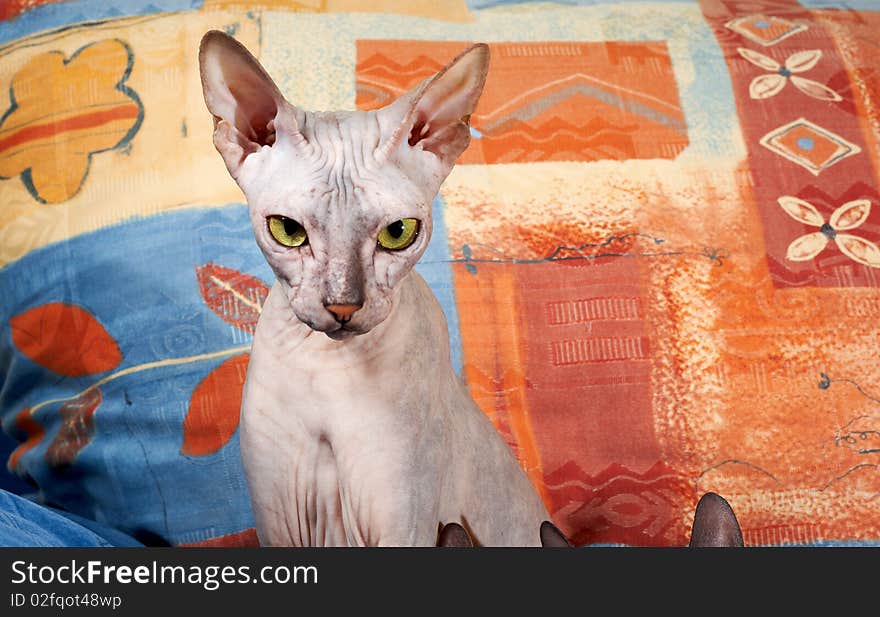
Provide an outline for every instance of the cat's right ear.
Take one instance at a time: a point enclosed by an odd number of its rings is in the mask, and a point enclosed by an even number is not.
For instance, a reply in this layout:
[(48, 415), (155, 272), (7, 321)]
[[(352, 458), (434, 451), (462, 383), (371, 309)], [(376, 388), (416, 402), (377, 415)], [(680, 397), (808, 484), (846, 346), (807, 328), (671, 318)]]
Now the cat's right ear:
[(732, 508), (727, 501), (716, 493), (709, 492), (702, 496), (696, 508), (689, 547), (744, 547), (741, 529)]
[(274, 82), (252, 54), (238, 41), (221, 31), (211, 30), (203, 36), (199, 50), (199, 64), (204, 98), (208, 109), (214, 118), (214, 143), (232, 176), (237, 179), (242, 164), (247, 156), (259, 151), (263, 146), (272, 146), (278, 141), (287, 140), (295, 144), (304, 141), (297, 127), (295, 108), (286, 101)]
[(551, 521), (544, 521), (540, 527), (540, 537), (542, 548), (571, 548), (574, 546), (557, 527)]
[(438, 534), (437, 547), (467, 548), (471, 548), (474, 546), (471, 538), (467, 531), (459, 523), (449, 523), (442, 526)]
[(440, 164), (444, 176), (450, 172), (456, 160), (470, 144), (470, 118), (476, 107), (483, 90), (489, 69), (489, 47), (485, 44), (476, 44), (466, 49), (439, 72), (379, 111), (380, 122), (395, 128), (386, 139), (382, 149), (386, 154), (396, 150), (410, 153), (420, 151), (432, 153)]

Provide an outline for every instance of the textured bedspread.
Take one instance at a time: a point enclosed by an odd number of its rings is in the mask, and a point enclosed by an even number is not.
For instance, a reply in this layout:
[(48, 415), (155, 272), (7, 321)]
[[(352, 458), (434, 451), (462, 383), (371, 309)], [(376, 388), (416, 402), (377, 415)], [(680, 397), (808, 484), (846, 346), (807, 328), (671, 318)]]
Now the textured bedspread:
[(726, 496), (739, 517), (746, 545), (879, 543), (880, 516), (880, 4), (866, 0), (577, 2), (281, 0), (10, 0), (0, 6), (0, 404), (10, 487), (137, 536), (183, 545), (253, 545), (255, 536), (238, 454), (238, 414), (251, 336), (272, 276), (254, 242), (242, 197), (216, 154), (198, 80), (197, 45), (207, 29), (224, 28), (255, 52), (290, 100), (308, 109), (375, 109), (439, 69), (469, 42), (489, 42), (493, 59), (485, 91), (472, 122), (472, 142), (435, 201), (435, 236), (419, 267), (448, 315), (454, 367), (515, 452), (560, 528), (578, 544), (684, 545), (699, 495), (711, 490)]

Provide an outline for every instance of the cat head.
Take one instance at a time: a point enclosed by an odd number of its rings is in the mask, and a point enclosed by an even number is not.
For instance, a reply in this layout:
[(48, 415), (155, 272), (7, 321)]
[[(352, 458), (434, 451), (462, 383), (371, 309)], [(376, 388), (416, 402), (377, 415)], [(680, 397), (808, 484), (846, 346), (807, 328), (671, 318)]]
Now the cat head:
[(198, 54), (205, 102), (214, 119), (214, 144), (247, 200), (255, 238), (287, 296), (294, 313), (301, 322), (336, 339), (367, 332), (387, 318), (393, 306), (396, 285), (409, 273), (428, 245), (432, 229), (431, 212), (432, 200), (470, 139), (469, 119), (482, 91), (488, 68), (488, 46), (474, 44), (435, 75), (383, 108), (374, 111), (308, 112), (288, 103), (266, 71), (241, 43), (220, 31), (210, 31), (203, 37)]

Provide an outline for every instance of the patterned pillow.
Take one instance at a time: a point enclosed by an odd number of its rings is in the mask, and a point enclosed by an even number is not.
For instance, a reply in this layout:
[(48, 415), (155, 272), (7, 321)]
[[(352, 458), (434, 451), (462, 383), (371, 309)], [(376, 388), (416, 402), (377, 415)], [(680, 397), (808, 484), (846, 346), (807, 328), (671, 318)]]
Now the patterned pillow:
[(308, 109), (376, 108), (438, 69), (470, 41), (489, 42), (493, 58), (484, 96), (472, 120), (472, 143), (436, 198), (433, 244), (419, 266), (446, 311), (455, 368), (518, 457), (560, 528), (578, 544), (684, 545), (697, 498), (709, 489), (723, 494), (736, 510), (747, 544), (877, 543), (880, 532), (873, 501), (880, 490), (880, 375), (875, 354), (880, 335), (880, 125), (880, 78), (875, 65), (880, 14), (868, 0), (758, 0), (526, 2), (501, 0), (281, 2), (277, 0), (13, 0), (0, 6), (0, 419), (13, 446), (7, 470), (37, 491), (33, 498), (144, 539), (178, 545), (242, 545), (257, 541), (238, 454), (238, 413), (251, 336), (272, 276), (252, 238), (245, 206), (210, 142), (212, 125), (202, 99), (195, 53), (205, 30), (223, 28), (255, 52), (291, 100)]

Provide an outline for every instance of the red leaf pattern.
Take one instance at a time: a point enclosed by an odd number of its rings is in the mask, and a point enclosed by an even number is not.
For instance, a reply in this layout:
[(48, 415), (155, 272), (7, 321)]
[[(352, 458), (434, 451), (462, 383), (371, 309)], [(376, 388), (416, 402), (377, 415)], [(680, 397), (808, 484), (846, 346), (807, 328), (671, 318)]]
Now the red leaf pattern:
[(62, 423), (46, 452), (46, 461), (50, 467), (63, 468), (71, 465), (79, 452), (90, 443), (94, 435), (94, 413), (102, 401), (102, 395), (99, 389), (95, 388), (85, 392), (77, 398), (63, 404), (59, 410)]
[(203, 266), (195, 268), (201, 294), (209, 308), (223, 320), (251, 334), (254, 332), (262, 306), (269, 291), (268, 285), (258, 278), (224, 267), (212, 263), (208, 263)]
[(17, 429), (23, 432), (26, 436), (25, 440), (13, 451), (8, 460), (7, 466), (12, 471), (17, 469), (23, 455), (28, 451), (38, 445), (44, 435), (44, 428), (32, 418), (30, 408), (25, 408), (17, 414), (15, 421), (15, 425)]
[(238, 427), (243, 388), (250, 354), (245, 353), (230, 358), (217, 367), (202, 380), (193, 392), (183, 426), (183, 444), (181, 450), (183, 454), (191, 456), (204, 456), (216, 452), (230, 440)]
[(115, 368), (123, 359), (116, 342), (94, 316), (80, 306), (56, 302), (38, 306), (12, 317), (10, 321), (13, 342), (21, 352), (36, 363), (59, 374), (71, 377), (102, 373)]

